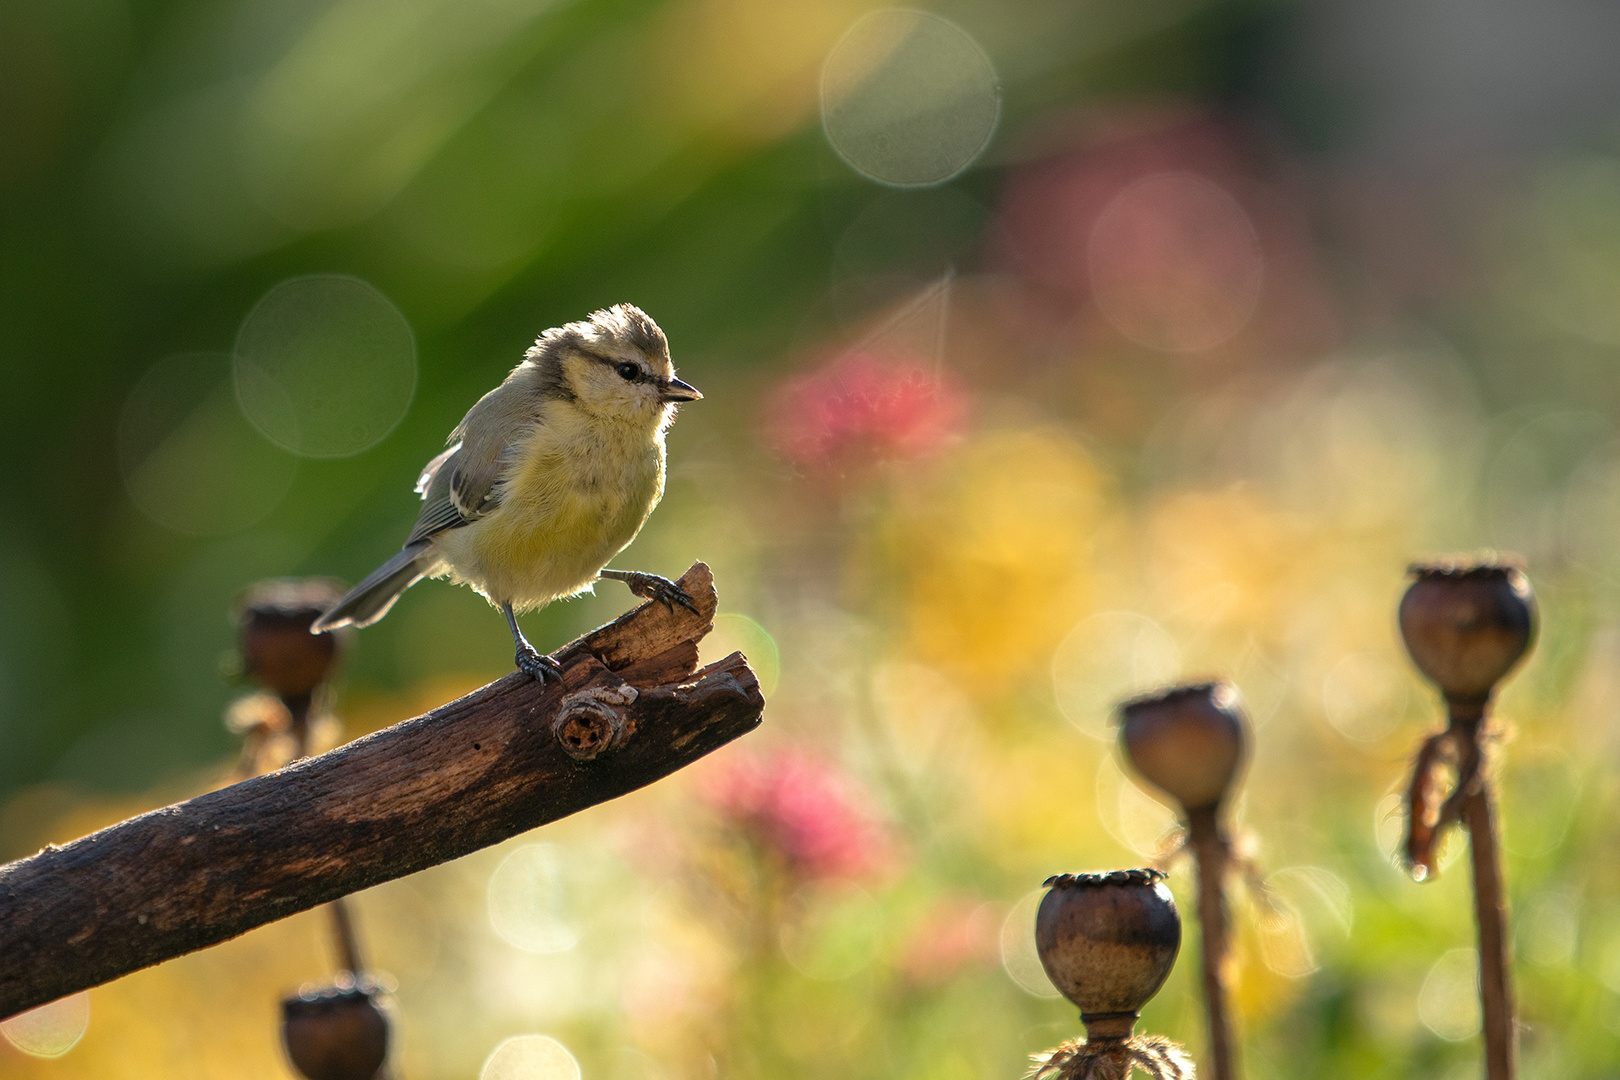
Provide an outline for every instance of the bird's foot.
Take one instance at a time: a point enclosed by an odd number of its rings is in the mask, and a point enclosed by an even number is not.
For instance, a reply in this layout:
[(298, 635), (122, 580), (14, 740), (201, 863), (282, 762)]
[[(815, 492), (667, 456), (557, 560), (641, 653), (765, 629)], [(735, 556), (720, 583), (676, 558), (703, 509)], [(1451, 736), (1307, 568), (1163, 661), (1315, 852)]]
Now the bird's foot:
[(642, 572), (626, 571), (620, 579), (625, 583), (632, 593), (644, 599), (653, 600), (663, 604), (672, 611), (675, 604), (679, 604), (695, 614), (699, 612), (690, 595), (674, 582), (660, 576)]
[(526, 643), (516, 651), (515, 661), (517, 668), (543, 684), (548, 680), (563, 681), (562, 665), (549, 655), (542, 654)]

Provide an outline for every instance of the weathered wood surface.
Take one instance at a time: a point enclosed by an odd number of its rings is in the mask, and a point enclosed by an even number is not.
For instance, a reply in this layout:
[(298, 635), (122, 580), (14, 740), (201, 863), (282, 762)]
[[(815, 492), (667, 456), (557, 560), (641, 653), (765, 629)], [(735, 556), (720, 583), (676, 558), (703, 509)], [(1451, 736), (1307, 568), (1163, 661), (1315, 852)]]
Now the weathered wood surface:
[(441, 863), (634, 790), (669, 774), (758, 726), (764, 704), (756, 677), (739, 653), (696, 672), (697, 643), (711, 628), (717, 599), (708, 568), (699, 562), (680, 580), (699, 612), (648, 603), (556, 652), (566, 682), (544, 686), (517, 672), (433, 711), (271, 773), (133, 818), (60, 847), (0, 867), (0, 1018), (242, 933), (354, 891)]

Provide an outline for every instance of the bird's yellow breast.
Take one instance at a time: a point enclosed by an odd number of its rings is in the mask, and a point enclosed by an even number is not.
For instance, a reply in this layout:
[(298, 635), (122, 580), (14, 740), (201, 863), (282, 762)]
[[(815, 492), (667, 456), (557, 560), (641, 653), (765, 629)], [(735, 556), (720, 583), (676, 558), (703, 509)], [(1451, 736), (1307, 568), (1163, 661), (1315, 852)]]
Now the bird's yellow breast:
[(593, 419), (565, 402), (549, 402), (547, 413), (524, 441), (514, 447), (513, 459), (498, 486), (499, 506), (491, 515), (436, 540), (455, 577), (470, 584), (493, 601), (528, 608), (585, 590), (614, 556), (631, 542), (661, 497), (664, 479), (664, 444), (661, 430), (639, 431), (628, 425)]

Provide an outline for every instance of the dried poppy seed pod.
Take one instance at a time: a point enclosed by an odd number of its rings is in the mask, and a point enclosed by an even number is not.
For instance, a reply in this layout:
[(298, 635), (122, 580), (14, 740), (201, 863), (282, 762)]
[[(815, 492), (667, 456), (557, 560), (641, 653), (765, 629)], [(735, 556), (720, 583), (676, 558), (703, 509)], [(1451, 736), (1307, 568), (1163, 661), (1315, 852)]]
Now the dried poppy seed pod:
[(1039, 906), (1036, 919), (1036, 943), (1041, 962), (1053, 985), (1080, 1009), (1091, 1039), (1128, 1038), (1140, 1008), (1162, 987), (1173, 966), (1181, 941), (1181, 921), (1161, 872), (1149, 868), (1102, 873), (1057, 875), (1044, 883), (1051, 888)]
[(1186, 684), (1128, 701), (1121, 706), (1120, 739), (1123, 754), (1142, 777), (1177, 801), (1188, 812), (1216, 807), (1223, 800), (1243, 762), (1245, 754), (1244, 724), (1235, 687), (1224, 683)]
[(1415, 579), (1404, 595), (1399, 608), (1399, 627), (1410, 655), (1421, 671), (1454, 703), (1484, 703), (1498, 683), (1527, 652), (1535, 631), (1536, 607), (1528, 579), (1521, 568), (1510, 563), (1449, 561), (1430, 564), (1415, 564), (1408, 569)]
[(307, 992), (283, 1000), (282, 1038), (289, 1058), (300, 1075), (310, 1080), (372, 1080), (386, 1061), (389, 1038), (389, 1020), (373, 999), (378, 991), (373, 984), (345, 987), (329, 987)]
[(339, 600), (343, 591), (338, 582), (320, 578), (302, 579), (272, 579), (249, 587), (235, 604), (243, 673), (288, 703), (289, 708), (307, 702), (318, 686), (331, 676), (347, 639), (331, 634), (314, 635), (308, 631), (312, 622)]

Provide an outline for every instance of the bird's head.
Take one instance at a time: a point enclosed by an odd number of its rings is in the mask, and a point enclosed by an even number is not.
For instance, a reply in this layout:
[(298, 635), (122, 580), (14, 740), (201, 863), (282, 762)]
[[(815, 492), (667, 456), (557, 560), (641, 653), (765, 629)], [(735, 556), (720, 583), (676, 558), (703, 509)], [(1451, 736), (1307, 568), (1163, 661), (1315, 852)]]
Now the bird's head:
[(546, 331), (526, 355), (526, 361), (537, 366), (547, 395), (568, 400), (593, 417), (652, 427), (664, 426), (673, 419), (675, 404), (703, 397), (695, 388), (675, 377), (666, 336), (651, 318), (632, 304), (619, 304), (593, 313), (586, 319)]

